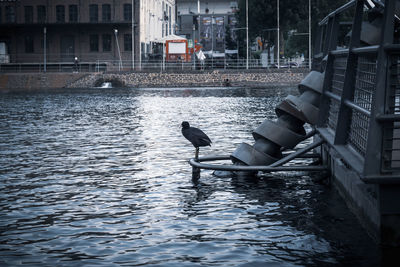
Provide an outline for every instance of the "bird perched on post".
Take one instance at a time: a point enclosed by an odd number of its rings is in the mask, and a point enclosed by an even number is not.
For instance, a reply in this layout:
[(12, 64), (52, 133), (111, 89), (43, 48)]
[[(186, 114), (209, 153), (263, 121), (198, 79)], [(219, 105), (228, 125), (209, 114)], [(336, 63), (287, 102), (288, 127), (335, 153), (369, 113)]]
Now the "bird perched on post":
[(182, 127), (182, 133), (184, 137), (192, 143), (196, 150), (195, 151), (195, 159), (198, 160), (199, 148), (199, 147), (206, 146), (211, 146), (212, 141), (210, 139), (203, 131), (199, 129), (194, 127), (190, 127), (190, 125), (187, 121), (183, 121), (181, 125)]

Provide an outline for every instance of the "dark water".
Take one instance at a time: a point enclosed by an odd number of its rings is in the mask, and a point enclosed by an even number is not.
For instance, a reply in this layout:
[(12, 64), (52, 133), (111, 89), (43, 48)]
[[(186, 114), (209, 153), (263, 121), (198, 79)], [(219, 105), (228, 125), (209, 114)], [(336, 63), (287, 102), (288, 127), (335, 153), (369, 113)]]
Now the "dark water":
[(201, 149), (200, 154), (225, 155), (231, 153), (240, 142), (253, 143), (251, 131), (266, 118), (275, 118), (274, 107), (294, 88), (278, 89), (210, 89), (99, 89), (61, 90), (7, 94), (0, 94), (0, 266), (7, 266), (144, 266), (379, 266), (378, 249), (363, 230), (332, 187), (315, 182), (309, 173), (282, 173), (264, 176), (259, 179), (217, 178), (209, 171), (203, 171), (199, 182), (191, 181), (191, 169), (186, 160), (194, 156), (194, 148), (180, 135), (180, 122), (186, 120), (203, 129), (213, 140), (213, 147)]

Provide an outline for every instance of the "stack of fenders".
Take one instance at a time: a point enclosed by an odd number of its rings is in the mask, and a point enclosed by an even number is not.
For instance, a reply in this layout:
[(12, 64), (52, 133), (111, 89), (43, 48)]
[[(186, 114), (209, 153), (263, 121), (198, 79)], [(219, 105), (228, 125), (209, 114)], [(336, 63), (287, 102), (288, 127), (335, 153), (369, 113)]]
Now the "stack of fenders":
[(266, 120), (258, 127), (252, 133), (255, 142), (252, 146), (246, 143), (242, 143), (233, 153), (230, 157), (233, 163), (237, 165), (259, 166), (262, 165), (266, 166), (278, 160), (282, 157), (281, 148), (292, 149), (307, 136), (303, 124), (308, 123), (312, 125), (316, 124), (318, 119), (320, 99), (322, 92), (324, 77), (324, 73), (316, 71), (311, 71), (302, 81), (298, 87), (301, 96), (296, 96), (290, 95), (276, 107), (275, 111), (278, 117), (277, 121)]

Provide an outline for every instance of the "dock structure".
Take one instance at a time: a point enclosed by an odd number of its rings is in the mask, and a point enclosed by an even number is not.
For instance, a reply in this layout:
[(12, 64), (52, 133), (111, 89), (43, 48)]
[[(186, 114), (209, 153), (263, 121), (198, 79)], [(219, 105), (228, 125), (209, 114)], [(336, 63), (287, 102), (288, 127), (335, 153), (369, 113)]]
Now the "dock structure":
[[(325, 141), (321, 151), (324, 162), (329, 166), (332, 176), (355, 212), (377, 240), (383, 244), (400, 246), (400, 76), (400, 46), (395, 27), (399, 22), (396, 13), (400, 7), (400, 2), (395, 0), (387, 0), (384, 5), (379, 1), (354, 0), (333, 12), (319, 23), (319, 30), (315, 50), (314, 69), (323, 68), (316, 58), (327, 59), (325, 67), (325, 75), (318, 122), (316, 126), (317, 136)], [(350, 40), (346, 48), (338, 48), (341, 24), (340, 17), (351, 9), (355, 12), (351, 29)]]
[[(346, 200), (350, 207), (377, 242), (385, 245), (400, 246), (400, 46), (400, 35), (397, 28), (400, 23), (400, 1), (396, 0), (376, 1), (352, 0), (331, 13), (320, 22), (315, 43), (312, 70), (299, 85), (300, 96), (289, 96), (276, 107), (277, 121), (265, 120), (253, 133), (255, 142), (252, 146), (242, 142), (230, 156), (202, 157), (188, 161), (195, 170), (206, 169), (230, 171), (240, 175), (253, 175), (259, 172), (290, 171), (313, 171), (330, 170), (332, 180)], [(317, 150), (322, 163), (320, 166), (282, 166), (297, 157), (313, 157), (310, 150)], [(313, 143), (293, 153), (282, 153), (288, 149), (293, 149), (301, 141), (311, 137), (315, 139)], [(234, 165), (207, 164), (202, 162), (231, 159)], [(307, 133), (303, 127), (306, 122), (314, 129)], [(200, 173), (196, 172), (196, 179), (200, 177)]]

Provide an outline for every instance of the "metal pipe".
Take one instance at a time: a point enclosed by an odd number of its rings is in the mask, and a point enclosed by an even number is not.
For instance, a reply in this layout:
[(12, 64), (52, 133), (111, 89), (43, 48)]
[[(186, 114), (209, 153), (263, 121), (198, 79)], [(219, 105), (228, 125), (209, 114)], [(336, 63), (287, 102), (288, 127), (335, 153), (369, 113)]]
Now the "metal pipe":
[[(375, 46), (370, 46), (357, 48), (353, 48), (352, 51), (355, 54), (362, 54), (377, 53), (379, 48), (379, 45), (373, 45)], [(386, 50), (386, 47), (385, 48)]]
[(377, 175), (370, 175), (368, 176), (361, 176), (360, 179), (364, 182), (368, 184), (400, 184), (400, 179), (399, 175), (381, 175), (383, 176)]
[(345, 99), (347, 100), (344, 100), (344, 104), (348, 107), (361, 113), (367, 116), (368, 117), (372, 116), (371, 115), (370, 111), (367, 110), (357, 105), (353, 102), (349, 100)]
[(376, 115), (376, 120), (379, 122), (399, 122), (400, 120), (400, 114), (382, 114), (377, 116)]
[(331, 98), (339, 102), (341, 101), (341, 97), (329, 91), (325, 91), (324, 94), (330, 98)]
[(116, 29), (114, 29), (114, 32), (116, 40), (117, 47), (119, 56), (119, 71), (121, 71), (122, 63), (121, 55), (120, 50), (118, 39), (118, 30)]
[[(189, 160), (189, 164), (194, 167), (201, 169), (215, 170), (228, 171), (247, 171), (251, 172), (258, 171), (267, 172), (290, 171), (320, 171), (327, 170), (327, 166), (323, 165), (324, 166), (281, 166), (277, 167), (263, 166), (254, 166), (232, 165), (225, 165), (205, 164), (200, 162), (205, 161), (204, 158), (199, 158), (197, 162), (194, 158)], [(212, 157), (208, 157), (207, 161), (212, 161)], [(221, 160), (221, 157), (216, 157), (215, 156), (216, 160)]]
[(326, 24), (329, 18), (335, 16), (335, 15), (344, 11), (350, 8), (354, 5), (355, 5), (356, 1), (357, 0), (353, 0), (351, 1), (332, 12), (327, 16), (319, 22), (319, 26), (323, 26), (321, 25)]
[(304, 154), (307, 152), (324, 143), (325, 141), (321, 139), (322, 140), (320, 140), (305, 147), (293, 153), (292, 153), (285, 157), (269, 165), (269, 167), (277, 167), (282, 165), (294, 159), (300, 155)]
[(338, 50), (334, 50), (330, 51), (330, 54), (335, 55), (347, 55), (349, 53), (349, 49), (336, 49)]

